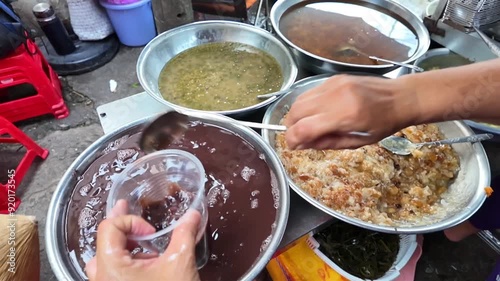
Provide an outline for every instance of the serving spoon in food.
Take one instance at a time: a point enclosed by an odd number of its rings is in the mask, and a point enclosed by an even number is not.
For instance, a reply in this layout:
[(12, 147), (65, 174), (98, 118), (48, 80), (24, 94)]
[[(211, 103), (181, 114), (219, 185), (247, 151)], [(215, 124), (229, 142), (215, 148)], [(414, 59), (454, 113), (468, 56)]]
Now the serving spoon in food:
[[(182, 138), (189, 127), (189, 116), (176, 111), (170, 111), (160, 116), (148, 125), (142, 132), (139, 142), (139, 146), (145, 153), (149, 153), (166, 148), (169, 144)], [(209, 114), (204, 114), (203, 118), (208, 119), (221, 120), (253, 128), (264, 129), (279, 131), (286, 131), (288, 127), (281, 125), (267, 124), (243, 121), (232, 119), (222, 119), (214, 113), (212, 118)], [(354, 131), (347, 134), (365, 137), (370, 135), (370, 133), (364, 132), (356, 132)], [(196, 113), (188, 113), (196, 118)]]
[(419, 149), (424, 146), (436, 146), (448, 144), (463, 143), (469, 142), (474, 143), (490, 139), (494, 136), (491, 134), (478, 134), (465, 137), (453, 138), (443, 140), (428, 142), (418, 143), (414, 143), (404, 137), (392, 136), (385, 138), (379, 142), (379, 145), (389, 151), (397, 155), (409, 155), (415, 150)]

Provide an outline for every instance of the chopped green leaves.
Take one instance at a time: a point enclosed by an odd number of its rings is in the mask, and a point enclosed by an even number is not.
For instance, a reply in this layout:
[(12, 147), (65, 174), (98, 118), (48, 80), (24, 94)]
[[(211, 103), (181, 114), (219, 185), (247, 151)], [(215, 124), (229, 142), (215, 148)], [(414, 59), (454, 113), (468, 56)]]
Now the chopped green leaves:
[(364, 229), (341, 222), (337, 222), (315, 235), (315, 239), (320, 243), (320, 250), (334, 262), (347, 272), (357, 277), (372, 280), (382, 277), (392, 266), (398, 254), (400, 240), (399, 235), (380, 233)]

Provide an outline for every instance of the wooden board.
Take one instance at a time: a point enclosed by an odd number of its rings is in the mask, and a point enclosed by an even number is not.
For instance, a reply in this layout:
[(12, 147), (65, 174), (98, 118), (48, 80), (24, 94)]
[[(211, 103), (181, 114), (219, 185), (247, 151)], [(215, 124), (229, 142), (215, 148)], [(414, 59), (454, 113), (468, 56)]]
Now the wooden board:
[(152, 5), (155, 21), (156, 27), (158, 34), (181, 25), (193, 22), (193, 12), (191, 0), (153, 0)]

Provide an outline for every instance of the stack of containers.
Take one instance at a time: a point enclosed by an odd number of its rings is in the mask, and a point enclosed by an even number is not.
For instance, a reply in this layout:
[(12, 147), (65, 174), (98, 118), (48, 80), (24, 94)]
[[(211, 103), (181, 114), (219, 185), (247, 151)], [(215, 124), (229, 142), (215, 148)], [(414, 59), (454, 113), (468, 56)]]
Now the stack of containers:
[(117, 35), (121, 43), (127, 46), (135, 47), (144, 46), (157, 35), (155, 25), (151, 0), (100, 0), (100, 4), (105, 8)]

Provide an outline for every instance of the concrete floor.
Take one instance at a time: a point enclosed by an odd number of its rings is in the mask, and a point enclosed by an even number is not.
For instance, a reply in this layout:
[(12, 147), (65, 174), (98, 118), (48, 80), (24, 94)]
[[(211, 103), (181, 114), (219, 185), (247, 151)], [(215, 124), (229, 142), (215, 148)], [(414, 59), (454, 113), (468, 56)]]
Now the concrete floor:
[[(41, 246), (41, 280), (45, 281), (56, 280), (48, 262), (44, 247), (44, 229), (47, 209), (53, 192), (59, 180), (72, 161), (86, 148), (94, 141), (103, 135), (95, 109), (99, 106), (115, 100), (141, 92), (136, 76), (135, 67), (136, 60), (141, 50), (130, 48), (122, 47), (117, 56), (108, 64), (92, 72), (83, 75), (64, 77), (65, 98), (72, 114), (67, 118), (62, 120), (56, 120), (51, 117), (43, 118), (28, 122), (23, 122), (19, 124), (25, 132), (50, 151), (50, 156), (44, 162), (38, 161), (28, 177), (23, 181), (18, 193), (23, 201), (17, 213), (37, 216), (39, 223), (39, 231)], [(485, 280), (493, 266), (497, 257), (495, 253), (478, 238), (474, 236), (459, 243), (453, 243), (446, 240), (442, 233), (425, 234), (423, 255), (419, 261), (415, 280), (422, 281), (472, 281)], [(14, 150), (0, 147), (0, 151), (7, 156), (0, 159), (0, 166), (9, 168), (16, 163), (19, 155)], [(493, 168), (497, 174), (500, 160), (499, 144), (490, 144), (487, 149), (490, 153)], [(118, 88), (116, 93), (111, 93), (108, 85), (110, 78), (118, 81)]]

